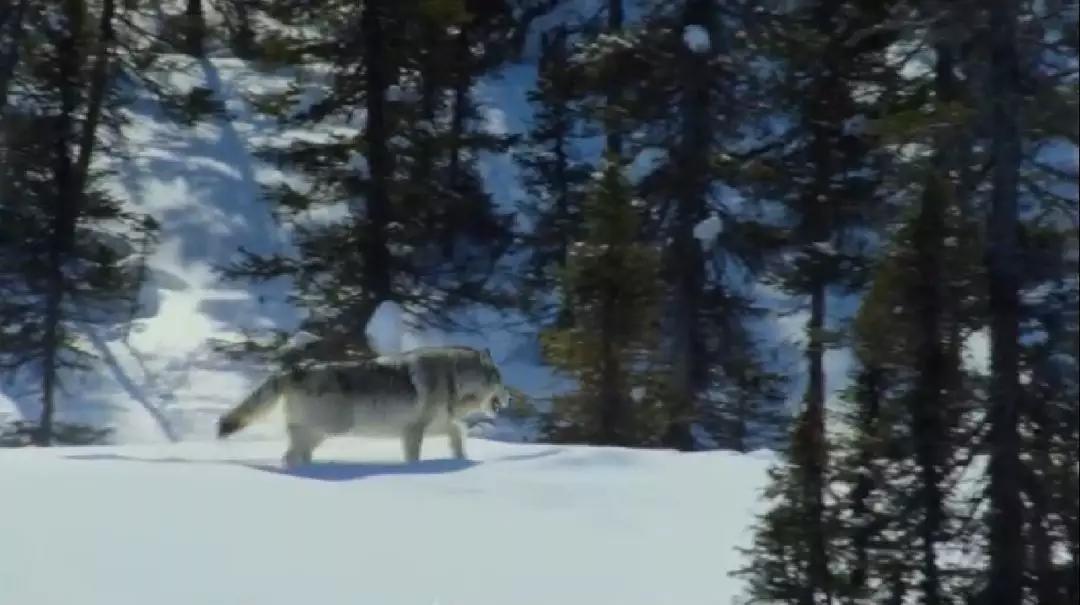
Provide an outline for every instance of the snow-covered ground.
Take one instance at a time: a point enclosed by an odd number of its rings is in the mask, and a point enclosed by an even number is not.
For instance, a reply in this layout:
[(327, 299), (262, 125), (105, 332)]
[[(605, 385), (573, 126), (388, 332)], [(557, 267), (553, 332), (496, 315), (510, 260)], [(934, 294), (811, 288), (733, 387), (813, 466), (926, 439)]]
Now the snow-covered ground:
[(238, 605), (357, 604), (370, 605), (726, 605), (737, 601), (740, 583), (726, 575), (741, 563), (736, 547), (748, 545), (750, 522), (770, 459), (766, 454), (692, 453), (504, 443), (472, 439), (467, 463), (450, 460), (445, 437), (425, 441), (425, 460), (415, 465), (401, 464), (398, 442), (339, 439), (318, 449), (314, 464), (287, 474), (277, 464), (284, 445), (276, 441), (241, 441), (0, 451), (0, 603), (35, 605)]

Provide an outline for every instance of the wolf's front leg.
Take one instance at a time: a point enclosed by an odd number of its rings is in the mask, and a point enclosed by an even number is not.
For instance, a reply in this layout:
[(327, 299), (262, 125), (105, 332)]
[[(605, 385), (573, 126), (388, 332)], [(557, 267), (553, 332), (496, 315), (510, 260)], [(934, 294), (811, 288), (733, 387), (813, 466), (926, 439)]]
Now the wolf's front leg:
[(405, 461), (408, 463), (414, 463), (418, 461), (420, 456), (421, 445), (425, 428), (425, 423), (419, 422), (414, 422), (406, 425), (402, 436)]
[(289, 424), (287, 428), (290, 445), (283, 459), (284, 466), (290, 468), (305, 464), (311, 464), (313, 450), (323, 441), (323, 435), (317, 430), (298, 424)]
[(448, 421), (447, 431), (453, 456), (458, 460), (462, 460), (466, 459), (465, 447), (466, 429), (462, 423), (454, 420)]

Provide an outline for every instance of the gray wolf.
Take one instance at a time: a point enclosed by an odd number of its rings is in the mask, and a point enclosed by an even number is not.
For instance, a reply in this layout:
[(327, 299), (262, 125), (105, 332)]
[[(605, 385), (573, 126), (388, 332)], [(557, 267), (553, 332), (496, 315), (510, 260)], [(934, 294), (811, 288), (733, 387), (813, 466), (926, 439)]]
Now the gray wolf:
[(289, 445), (282, 462), (288, 467), (310, 463), (313, 450), (329, 435), (399, 436), (402, 440), (405, 462), (419, 461), (422, 440), (426, 429), (443, 430), (448, 434), (453, 455), (460, 460), (465, 458), (466, 418), (479, 414), (491, 420), (508, 402), (508, 392), (489, 351), (456, 347), (423, 347), (400, 354), (359, 361), (330, 364), (304, 369), (294, 369), (273, 374), (243, 401), (221, 417), (218, 424), (218, 436), (223, 439), (243, 428), (283, 401)]

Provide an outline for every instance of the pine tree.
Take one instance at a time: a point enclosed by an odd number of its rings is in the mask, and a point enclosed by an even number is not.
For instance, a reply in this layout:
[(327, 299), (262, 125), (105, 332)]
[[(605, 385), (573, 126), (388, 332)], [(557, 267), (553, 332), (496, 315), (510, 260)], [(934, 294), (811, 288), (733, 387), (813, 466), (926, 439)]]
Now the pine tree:
[[(214, 4), (217, 11), (222, 15), (228, 36), (229, 45), (238, 57), (248, 59), (255, 58), (260, 50), (254, 24), (259, 3), (254, 0), (216, 0)], [(313, 9), (323, 8), (335, 12), (339, 7), (334, 1), (311, 5)], [(293, 3), (281, 3), (281, 9), (285, 16), (293, 16), (292, 10), (298, 7)], [(275, 8), (272, 4), (267, 9)]]
[[(287, 334), (241, 344), (241, 350), (261, 352), (291, 362), (314, 358), (363, 356), (370, 353), (363, 330), (380, 303), (394, 301), (419, 320), (444, 323), (462, 304), (501, 302), (486, 285), (500, 252), (508, 245), (508, 218), (498, 215), (481, 182), (476, 163), (482, 151), (505, 148), (505, 138), (484, 128), (471, 95), (472, 82), (500, 62), (496, 43), (506, 25), (498, 3), (476, 6), (455, 0), (414, 5), (371, 1), (359, 9), (348, 3), (329, 3), (315, 14), (301, 8), (289, 13), (293, 19), (324, 30), (322, 41), (277, 40), (293, 47), (285, 56), (310, 55), (314, 65), (333, 65), (328, 95), (308, 108), (287, 114), (301, 92), (298, 86), (283, 99), (270, 99), (287, 125), (331, 129), (325, 140), (296, 142), (261, 152), (312, 183), (307, 189), (290, 184), (278, 184), (268, 193), (282, 219), (292, 225), (297, 254), (256, 255), (245, 251), (243, 259), (223, 269), (228, 278), (263, 280), (283, 276), (293, 280), (293, 298), (309, 315), (302, 329), (320, 338), (302, 350), (283, 349)], [(312, 212), (337, 209), (341, 217), (330, 221), (309, 220)], [(356, 112), (365, 115), (360, 132), (349, 123)], [(456, 46), (469, 52), (447, 53)]]
[(630, 187), (616, 160), (609, 155), (609, 161), (592, 185), (583, 210), (583, 238), (572, 245), (565, 268), (561, 273), (561, 290), (573, 312), (571, 325), (550, 329), (542, 334), (545, 356), (557, 369), (577, 378), (578, 390), (555, 397), (548, 435), (553, 440), (614, 445), (638, 445), (651, 443), (657, 435), (656, 402), (644, 394), (654, 390), (645, 367), (657, 334), (655, 320), (658, 261), (656, 251), (640, 241), (638, 209), (633, 206)]
[[(755, 596), (809, 605), (834, 601), (837, 586), (831, 570), (834, 515), (828, 508), (827, 495), (832, 478), (826, 429), (824, 352), (837, 341), (825, 323), (830, 292), (860, 286), (866, 262), (865, 238), (860, 237), (874, 204), (882, 199), (881, 181), (887, 157), (861, 123), (883, 113), (888, 96), (855, 94), (861, 88), (889, 89), (895, 76), (883, 56), (896, 33), (880, 25), (886, 20), (885, 5), (873, 2), (808, 2), (771, 15), (760, 9), (754, 19), (756, 42), (752, 45), (778, 63), (777, 69), (765, 70), (754, 86), (762, 90), (760, 100), (770, 108), (764, 123), (790, 124), (787, 128), (765, 130), (769, 135), (745, 170), (747, 190), (759, 198), (781, 201), (790, 214), (777, 251), (773, 280), (786, 292), (809, 302), (805, 349), (807, 384), (802, 411), (797, 415), (784, 461), (775, 475), (774, 493), (786, 495), (761, 520), (759, 539), (751, 553), (753, 563), (744, 570)], [(789, 571), (775, 580), (758, 576), (779, 552), (766, 541), (778, 531), (772, 525), (796, 517), (802, 522), (797, 532), (784, 535), (798, 561), (775, 561)]]
[[(571, 244), (580, 236), (582, 211), (586, 189), (592, 169), (578, 148), (583, 119), (578, 103), (580, 74), (569, 62), (569, 32), (566, 27), (541, 35), (537, 88), (528, 94), (534, 109), (534, 124), (525, 144), (515, 153), (528, 199), (521, 203), (521, 211), (531, 223), (522, 235), (522, 245), (527, 256), (522, 269), (522, 305), (543, 325), (565, 326), (571, 316), (572, 309), (561, 302), (557, 289), (560, 274), (565, 268)], [(553, 306), (557, 308), (556, 317), (551, 318)]]
[(750, 322), (761, 314), (752, 301), (750, 285), (761, 267), (760, 238), (768, 233), (724, 186), (736, 180), (739, 149), (745, 146), (745, 133), (739, 133), (742, 79), (731, 66), (744, 57), (733, 33), (741, 24), (709, 2), (690, 2), (657, 4), (648, 14), (624, 60), (653, 75), (634, 88), (625, 112), (634, 127), (630, 149), (641, 158), (657, 158), (644, 168), (637, 188), (648, 206), (647, 237), (664, 245), (664, 271), (668, 295), (663, 312), (665, 340), (655, 360), (667, 377), (668, 424), (664, 437), (664, 445), (685, 451), (709, 444), (741, 450), (771, 442), (783, 396), (780, 377), (765, 368)]
[(1023, 8), (1023, 64), (1031, 66), (1022, 103), (1023, 135), (1031, 143), (1019, 170), (1020, 204), (1038, 211), (1022, 213), (1017, 242), (1022, 246), (1020, 293), (1020, 342), (1019, 361), (1022, 403), (1019, 417), (1021, 457), (1020, 466), (1022, 495), (1025, 501), (1024, 540), (1029, 548), (1026, 573), (1027, 593), (1038, 603), (1075, 602), (1080, 596), (1080, 550), (1077, 546), (1077, 453), (1080, 448), (1076, 425), (1080, 407), (1077, 337), (1077, 177), (1075, 166), (1069, 167), (1068, 152), (1061, 149), (1062, 141), (1077, 142), (1077, 87), (1075, 75), (1063, 75), (1059, 58), (1077, 55), (1077, 13), (1054, 3)]
[(1018, 428), (1021, 400), (1019, 380), (1019, 251), (1017, 243), (1018, 219), (1018, 175), (1021, 158), (1020, 91), (1020, 70), (1017, 43), (1018, 8), (1014, 2), (996, 0), (988, 5), (990, 58), (989, 91), (992, 107), (990, 116), (993, 126), (990, 139), (994, 160), (986, 249), (991, 337), (990, 448), (990, 562), (988, 596), (992, 605), (1018, 605), (1022, 602), (1023, 582), (1023, 512), (1020, 494), (1020, 440)]
[(32, 440), (46, 446), (69, 428), (56, 423), (56, 396), (64, 370), (82, 368), (93, 357), (78, 334), (87, 325), (121, 323), (138, 284), (135, 251), (122, 243), (124, 237), (138, 237), (154, 228), (153, 222), (125, 209), (96, 185), (99, 175), (91, 166), (99, 145), (101, 123), (115, 121), (115, 76), (112, 61), (116, 5), (110, 0), (93, 7), (76, 0), (55, 5), (27, 7), (25, 36), (17, 42), (23, 44), (3, 117), (3, 158), (0, 198), (0, 256), (4, 262), (0, 318), (6, 336), (0, 341), (0, 367), (9, 370), (31, 365), (41, 374), (42, 413)]
[(186, 52), (193, 57), (201, 57), (204, 52), (204, 40), (206, 36), (206, 25), (203, 12), (203, 0), (186, 0), (184, 18), (184, 39)]

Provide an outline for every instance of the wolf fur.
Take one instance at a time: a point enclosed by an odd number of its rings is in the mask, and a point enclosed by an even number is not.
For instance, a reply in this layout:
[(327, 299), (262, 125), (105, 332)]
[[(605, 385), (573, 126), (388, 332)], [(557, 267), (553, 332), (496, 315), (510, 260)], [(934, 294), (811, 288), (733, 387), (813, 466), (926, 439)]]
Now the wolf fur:
[(424, 347), (398, 355), (287, 371), (272, 375), (244, 400), (219, 419), (218, 438), (224, 438), (244, 428), (283, 400), (289, 444), (283, 462), (287, 466), (309, 463), (314, 449), (328, 436), (346, 434), (401, 436), (406, 463), (418, 461), (424, 432), (431, 427), (448, 432), (453, 455), (465, 459), (465, 418), (478, 413), (492, 419), (509, 399), (499, 371), (489, 352), (463, 347)]

